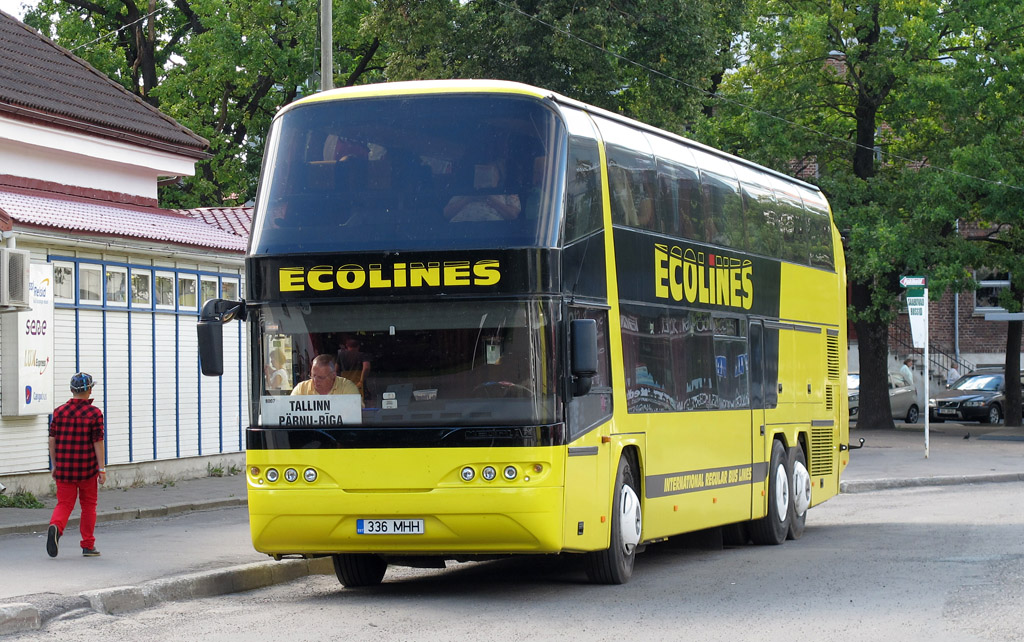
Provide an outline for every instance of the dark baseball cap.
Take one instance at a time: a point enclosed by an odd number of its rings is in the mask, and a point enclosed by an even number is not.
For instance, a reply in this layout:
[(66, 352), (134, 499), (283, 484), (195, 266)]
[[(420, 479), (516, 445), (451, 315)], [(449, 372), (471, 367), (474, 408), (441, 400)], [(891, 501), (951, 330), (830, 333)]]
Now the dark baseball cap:
[(92, 389), (94, 385), (94, 380), (91, 375), (83, 372), (77, 372), (71, 379), (70, 386), (71, 392), (85, 392)]

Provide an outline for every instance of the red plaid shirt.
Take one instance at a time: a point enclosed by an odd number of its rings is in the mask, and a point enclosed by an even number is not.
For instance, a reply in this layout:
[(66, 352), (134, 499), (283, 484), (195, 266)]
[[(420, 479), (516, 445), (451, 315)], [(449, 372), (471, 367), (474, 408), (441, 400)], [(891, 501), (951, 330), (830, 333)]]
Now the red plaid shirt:
[(93, 399), (78, 399), (72, 398), (54, 411), (49, 427), (49, 437), (56, 439), (54, 470), (54, 480), (64, 482), (77, 482), (87, 479), (98, 474), (99, 464), (97, 460), (94, 443), (104, 440), (104, 423), (102, 411), (93, 405)]

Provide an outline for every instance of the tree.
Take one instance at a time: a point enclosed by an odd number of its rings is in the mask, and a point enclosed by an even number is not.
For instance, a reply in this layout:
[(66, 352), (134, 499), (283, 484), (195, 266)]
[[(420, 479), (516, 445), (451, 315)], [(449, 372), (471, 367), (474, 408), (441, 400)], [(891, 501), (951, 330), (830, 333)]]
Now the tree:
[(495, 78), (537, 85), (610, 110), (625, 113), (649, 123), (680, 131), (701, 113), (703, 96), (732, 63), (728, 45), (739, 25), (741, 0), (727, 0), (723, 2), (668, 0), (575, 3), (564, 0), (474, 0), (466, 3), (455, 0), (385, 0), (377, 2), (368, 22), (373, 31), (392, 46), (383, 74), (390, 80), (422, 78)]
[[(183, 184), (161, 188), (160, 201), (166, 207), (192, 207), (242, 203), (254, 197), (264, 140), (272, 118), (280, 107), (318, 88), (319, 8), (318, 0), (283, 0), (251, 3), (234, 0), (106, 0), (43, 0), (26, 15), (26, 22), (69, 49), (137, 95), (210, 141), (211, 158), (197, 163), (197, 176), (185, 179)], [(372, 64), (381, 42), (360, 34), (361, 21), (372, 5), (369, 0), (354, 0), (338, 4), (334, 22), (335, 70), (342, 84), (353, 84), (379, 73), (380, 67)]]
[[(964, 141), (955, 128), (984, 109), (978, 102), (996, 99), (980, 89), (992, 73), (987, 57), (1000, 39), (1011, 50), (1022, 43), (1020, 4), (1013, 0), (951, 2), (935, 0), (907, 3), (896, 0), (872, 0), (851, 4), (819, 0), (752, 0), (747, 18), (743, 65), (723, 83), (722, 94), (746, 106), (726, 102), (706, 124), (708, 138), (753, 159), (788, 172), (793, 166), (817, 167), (816, 181), (830, 198), (837, 224), (850, 238), (847, 260), (851, 297), (849, 315), (858, 335), (861, 378), (859, 425), (891, 428), (887, 384), (888, 327), (898, 310), (900, 274), (927, 274), (935, 297), (948, 288), (963, 289), (972, 282), (965, 267), (978, 264), (981, 256), (958, 233), (957, 222), (978, 220), (976, 205), (943, 168), (954, 168)], [(1008, 131), (993, 137), (992, 145), (1004, 149), (1020, 142)]]

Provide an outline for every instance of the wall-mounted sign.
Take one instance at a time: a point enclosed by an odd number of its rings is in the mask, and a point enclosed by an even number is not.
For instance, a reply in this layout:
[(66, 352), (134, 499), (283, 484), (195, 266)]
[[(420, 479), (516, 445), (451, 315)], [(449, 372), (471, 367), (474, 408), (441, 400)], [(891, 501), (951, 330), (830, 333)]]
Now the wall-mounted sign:
[(53, 268), (51, 264), (31, 264), (30, 269), (30, 311), (2, 314), (2, 344), (0, 348), (0, 358), (2, 362), (2, 415), (7, 416), (22, 416), (48, 414), (55, 408), (53, 375), (54, 363), (54, 340), (53, 303), (54, 299)]

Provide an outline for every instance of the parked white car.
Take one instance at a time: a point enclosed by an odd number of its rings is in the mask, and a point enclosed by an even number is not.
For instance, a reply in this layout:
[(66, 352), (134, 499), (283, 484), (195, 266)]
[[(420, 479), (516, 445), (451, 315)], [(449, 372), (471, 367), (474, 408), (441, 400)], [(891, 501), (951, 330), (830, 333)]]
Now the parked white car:
[[(888, 377), (891, 414), (894, 419), (903, 420), (907, 423), (916, 423), (920, 416), (920, 412), (915, 389), (907, 383), (899, 373), (889, 372)], [(851, 419), (857, 419), (859, 408), (859, 384), (860, 380), (859, 373), (848, 373), (848, 386), (850, 414)]]

